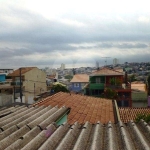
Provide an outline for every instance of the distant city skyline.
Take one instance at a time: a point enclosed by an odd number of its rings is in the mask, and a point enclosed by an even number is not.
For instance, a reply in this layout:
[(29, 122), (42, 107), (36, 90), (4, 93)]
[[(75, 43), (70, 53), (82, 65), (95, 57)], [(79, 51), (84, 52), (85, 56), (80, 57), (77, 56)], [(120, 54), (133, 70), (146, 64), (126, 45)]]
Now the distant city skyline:
[(0, 0), (0, 67), (15, 68), (29, 66), (36, 66), (40, 68), (45, 67), (43, 66), (58, 67), (62, 63), (66, 64), (66, 67), (95, 66), (95, 62), (99, 62), (100, 65), (105, 65), (105, 60), (101, 57), (112, 57), (107, 60), (107, 64), (112, 64), (112, 60), (115, 58), (119, 59), (120, 63), (126, 62), (136, 62), (149, 61), (150, 51), (150, 15), (149, 2), (148, 0), (130, 1), (129, 0), (123, 1), (115, 0), (111, 1), (107, 0), (105, 1), (97, 0), (89, 1), (81, 0), (83, 1), (75, 0), (72, 1), (66, 0), (61, 1), (57, 0), (53, 1), (49, 0), (38, 1), (34, 0), (14, 0), (16, 1), (8, 0)]

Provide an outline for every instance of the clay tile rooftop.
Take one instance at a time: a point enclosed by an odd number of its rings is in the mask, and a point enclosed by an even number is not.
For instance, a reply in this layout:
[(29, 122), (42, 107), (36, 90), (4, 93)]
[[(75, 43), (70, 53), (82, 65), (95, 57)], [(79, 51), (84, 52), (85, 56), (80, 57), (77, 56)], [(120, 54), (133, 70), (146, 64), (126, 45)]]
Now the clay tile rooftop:
[(92, 73), (90, 76), (99, 75), (103, 75), (107, 76), (112, 75), (123, 75), (123, 72), (120, 72), (112, 69), (106, 68), (105, 67), (101, 69)]
[[(38, 68), (36, 67), (23, 67), (25, 68), (21, 68), (21, 74), (23, 74), (35, 68)], [(16, 70), (12, 73), (8, 74), (8, 76), (19, 76), (20, 74), (20, 70), (18, 69)]]
[(68, 118), (68, 122), (69, 124), (73, 124), (76, 122), (83, 124), (87, 121), (94, 124), (95, 122), (96, 124), (98, 120), (99, 121), (102, 123), (108, 123), (108, 121), (112, 121), (113, 123), (115, 122), (114, 115), (112, 100), (105, 99), (101, 98), (97, 98), (93, 97), (80, 95), (76, 94), (64, 93), (65, 92), (60, 92), (48, 97), (43, 100), (38, 102), (33, 105), (34, 106), (38, 105), (39, 106), (43, 106), (41, 105), (47, 106), (51, 105), (52, 107), (57, 106), (60, 108), (60, 107), (65, 106), (71, 108)]
[(76, 74), (72, 77), (74, 78), (69, 82), (86, 82), (84, 83), (89, 82), (89, 75), (85, 74)]
[(120, 120), (121, 118), (122, 122), (126, 123), (131, 120), (135, 121), (137, 115), (140, 114), (150, 114), (150, 108), (144, 108), (146, 107), (140, 108), (126, 107), (122, 108), (119, 108)]

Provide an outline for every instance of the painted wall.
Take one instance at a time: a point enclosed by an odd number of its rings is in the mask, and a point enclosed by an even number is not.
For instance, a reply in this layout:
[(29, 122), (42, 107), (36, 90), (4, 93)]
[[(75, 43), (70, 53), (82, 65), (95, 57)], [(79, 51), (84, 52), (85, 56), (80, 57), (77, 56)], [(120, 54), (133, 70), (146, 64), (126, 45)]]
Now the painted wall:
[(148, 96), (148, 107), (150, 107), (150, 96)]
[(0, 82), (4, 82), (6, 79), (6, 75), (4, 74), (0, 74)]
[(145, 92), (136, 92), (132, 91), (132, 101), (147, 101), (147, 93)]
[[(77, 83), (72, 83), (71, 86), (71, 91), (78, 92), (82, 90), (81, 83), (79, 83), (75, 82)], [(77, 87), (77, 85), (78, 85), (78, 86)]]
[[(92, 76), (94, 77), (90, 77), (90, 81), (89, 88), (92, 89), (98, 89), (103, 90), (104, 88), (105, 81), (105, 77), (103, 76)], [(96, 83), (96, 78), (100, 78), (100, 83)]]
[(90, 78), (90, 83), (96, 83), (96, 78), (100, 78), (101, 82), (101, 83), (105, 83), (105, 77), (103, 76), (93, 76), (91, 77)]
[[(43, 92), (47, 91), (46, 80), (46, 73), (41, 70), (37, 68), (35, 68), (31, 70), (24, 74), (25, 80), (23, 83), (23, 86), (25, 86), (25, 91), (34, 92), (34, 88), (35, 90), (36, 95), (37, 94), (39, 94)], [(34, 87), (35, 84), (35, 88)]]

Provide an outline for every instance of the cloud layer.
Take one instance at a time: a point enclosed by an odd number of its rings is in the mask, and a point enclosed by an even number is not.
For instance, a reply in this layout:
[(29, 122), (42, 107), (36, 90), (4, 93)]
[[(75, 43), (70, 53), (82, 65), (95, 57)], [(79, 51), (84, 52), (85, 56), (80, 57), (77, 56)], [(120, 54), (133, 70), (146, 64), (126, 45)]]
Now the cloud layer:
[[(22, 66), (32, 66), (45, 67), (43, 66), (55, 67), (60, 66), (61, 63), (65, 63), (69, 67), (89, 66), (88, 65), (94, 66), (96, 61), (99, 61), (102, 66), (105, 61), (102, 57), (110, 57), (107, 63), (111, 64), (113, 58), (118, 58), (122, 64), (125, 61), (149, 61), (150, 51), (150, 41), (149, 43), (150, 35), (150, 12), (146, 4), (142, 8), (141, 4), (145, 2), (137, 3), (136, 7), (134, 7), (134, 3), (129, 5), (128, 1), (122, 5), (119, 1), (115, 1), (109, 7), (107, 4), (100, 1), (91, 2), (81, 3), (81, 5), (78, 1), (71, 3), (66, 0), (58, 6), (57, 2), (47, 1), (40, 3), (33, 0), (29, 1), (14, 1), (6, 0), (1, 2), (0, 9), (0, 68), (6, 67), (15, 68)], [(103, 6), (98, 7), (101, 2)], [(124, 8), (124, 6), (128, 7), (128, 10)], [(117, 6), (115, 4), (119, 2)]]

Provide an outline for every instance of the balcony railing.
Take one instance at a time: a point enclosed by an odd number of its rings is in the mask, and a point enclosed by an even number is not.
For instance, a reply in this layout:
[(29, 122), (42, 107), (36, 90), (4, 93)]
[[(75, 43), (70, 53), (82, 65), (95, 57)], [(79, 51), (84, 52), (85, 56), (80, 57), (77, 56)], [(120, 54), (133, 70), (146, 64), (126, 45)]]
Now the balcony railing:
[(127, 96), (123, 97), (119, 96), (115, 99), (118, 101), (122, 101), (122, 100), (126, 101), (130, 101), (131, 97)]
[[(15, 81), (10, 83), (12, 84), (10, 85), (15, 86), (13, 85), (17, 86), (18, 85), (19, 87), (20, 83), (20, 82), (16, 81)], [(21, 83), (22, 83), (23, 82), (21, 82)]]
[(131, 89), (131, 84), (129, 82), (128, 84), (114, 85), (109, 84), (105, 84), (106, 89), (107, 88), (116, 89)]
[(90, 84), (105, 84), (105, 82), (94, 82), (90, 81)]

